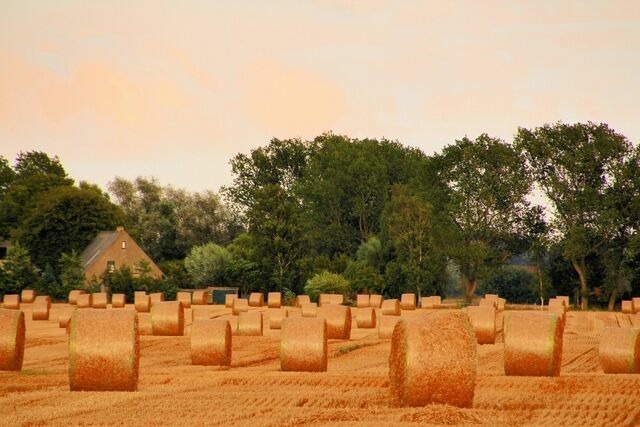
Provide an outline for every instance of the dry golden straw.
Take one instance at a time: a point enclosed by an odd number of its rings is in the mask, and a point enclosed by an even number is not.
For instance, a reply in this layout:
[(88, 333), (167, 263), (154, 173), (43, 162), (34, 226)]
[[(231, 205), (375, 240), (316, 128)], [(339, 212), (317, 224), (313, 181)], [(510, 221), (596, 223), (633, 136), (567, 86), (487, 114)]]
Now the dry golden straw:
[(238, 335), (253, 336), (263, 336), (263, 317), (261, 312), (255, 311), (250, 311), (248, 312), (243, 312), (239, 313), (238, 318), (238, 322), (237, 331)]
[(101, 293), (93, 293), (92, 296), (92, 300), (91, 304), (92, 308), (101, 309), (106, 309), (108, 304), (107, 299), (107, 293), (103, 292), (99, 292)]
[(304, 317), (317, 317), (317, 311), (318, 307), (316, 303), (313, 303), (309, 302), (307, 303), (303, 303), (301, 309), (301, 316)]
[(494, 344), (496, 336), (496, 310), (490, 306), (468, 306), (466, 310), (475, 334), (478, 344)]
[(310, 297), (307, 295), (297, 295), (295, 299), (295, 304), (294, 302), (295, 307), (300, 308), (302, 307), (302, 304), (306, 303), (310, 303)]
[(21, 301), (24, 303), (33, 303), (36, 297), (36, 292), (33, 290), (24, 289), (26, 290), (22, 290), (21, 295)]
[(233, 300), (232, 313), (234, 315), (238, 315), (242, 312), (247, 312), (249, 309), (248, 299), (237, 298)]
[(621, 303), (621, 312), (627, 314), (633, 314), (633, 308), (632, 301), (630, 300), (623, 300)]
[(137, 312), (138, 317), (138, 321), (139, 335), (153, 335), (151, 316), (151, 313)]
[(187, 309), (191, 307), (191, 302), (192, 296), (191, 292), (187, 292), (181, 291), (182, 292), (177, 292), (176, 296), (176, 300), (182, 303), (183, 304), (183, 308)]
[(498, 298), (498, 303), (497, 307), (498, 311), (504, 311), (505, 309), (506, 303), (506, 299), (502, 298)]
[(86, 293), (85, 290), (71, 290), (68, 295), (68, 300), (69, 304), (74, 305), (76, 305), (78, 296)]
[(341, 294), (329, 294), (330, 296), (330, 304), (336, 304), (338, 305), (343, 304), (344, 300), (344, 296)]
[(563, 322), (559, 314), (551, 313), (521, 312), (512, 312), (505, 315), (503, 331), (504, 337), (504, 367), (506, 375), (533, 376), (560, 376), (561, 362), (563, 338)]
[(548, 306), (549, 308), (556, 307), (561, 307), (565, 313), (567, 311), (567, 307), (565, 301), (561, 299), (555, 298), (549, 299)]
[(603, 329), (598, 350), (601, 369), (607, 374), (640, 374), (640, 328), (632, 327), (618, 328), (620, 327), (607, 327)]
[(459, 311), (450, 312), (432, 312), (420, 320), (400, 319), (393, 332), (389, 362), (390, 388), (392, 399), (397, 406), (425, 406), (431, 404), (443, 404), (461, 407), (471, 407), (473, 403), (477, 369), (477, 351), (476, 340), (466, 313)]
[(153, 335), (168, 336), (182, 336), (184, 333), (184, 310), (180, 301), (158, 301), (153, 303), (151, 309), (151, 315), (152, 331)]
[(6, 294), (8, 295), (4, 295), (3, 302), (3, 308), (7, 309), (18, 310), (19, 310), (20, 306), (20, 295), (18, 294)]
[(153, 293), (149, 294), (150, 302), (151, 306), (153, 306), (153, 304), (158, 302), (162, 302), (166, 299), (164, 299), (164, 294), (161, 292), (157, 293)]
[(235, 294), (225, 294), (225, 307), (227, 307), (232, 308), (234, 300), (237, 299), (237, 295)]
[(326, 319), (327, 337), (329, 339), (350, 339), (352, 319), (350, 307), (342, 306), (344, 305), (327, 304), (327, 305), (319, 307), (317, 311), (317, 317)]
[(361, 308), (357, 308), (356, 317), (357, 328), (376, 328), (376, 313), (374, 307), (363, 307)]
[(24, 314), (21, 310), (7, 309), (0, 309), (0, 371), (19, 371), (22, 369), (25, 344), (25, 319)]
[(357, 297), (356, 303), (356, 307), (359, 308), (370, 307), (370, 296), (367, 294), (358, 294)]
[(68, 311), (70, 312), (65, 312), (60, 315), (58, 319), (59, 324), (59, 328), (67, 328), (71, 319), (72, 311)]
[(387, 300), (383, 300), (381, 308), (382, 315), (400, 316), (401, 312), (401, 307), (399, 301), (396, 299), (391, 299)]
[(49, 320), (49, 315), (51, 304), (51, 300), (49, 296), (37, 296), (33, 302), (32, 311), (32, 320)]
[(321, 306), (325, 305), (331, 304), (331, 295), (329, 294), (320, 294), (319, 296), (318, 303), (318, 307), (323, 307)]
[(204, 305), (208, 304), (208, 300), (209, 296), (207, 291), (205, 290), (197, 290), (193, 292), (192, 299), (192, 305)]
[(280, 308), (282, 304), (282, 300), (281, 293), (279, 292), (269, 292), (268, 295), (268, 308)]
[(270, 329), (281, 329), (281, 323), (283, 319), (288, 317), (288, 311), (284, 308), (273, 308), (269, 310), (269, 325)]
[(112, 294), (111, 300), (111, 304), (112, 308), (124, 308), (126, 303), (126, 298), (125, 294)]
[[(633, 310), (634, 313), (640, 313), (640, 297), (638, 298), (632, 298), (632, 302)], [(21, 301), (25, 302), (23, 297)]]
[(421, 308), (426, 309), (433, 309), (434, 307), (434, 301), (435, 301), (433, 296), (428, 296), (430, 297), (422, 297), (420, 303)]
[(217, 319), (197, 319), (192, 323), (190, 342), (192, 364), (197, 365), (228, 366), (231, 364), (232, 347), (232, 333), (229, 321)]
[(484, 298), (479, 301), (479, 306), (485, 306), (494, 307), (497, 311), (498, 303), (497, 299), (484, 299)]
[(71, 316), (69, 344), (69, 379), (71, 391), (137, 391), (139, 365), (139, 353), (138, 320), (135, 310), (75, 310)]
[(402, 310), (415, 310), (416, 306), (416, 298), (415, 294), (411, 293), (406, 293), (401, 295), (400, 305)]
[(92, 304), (92, 294), (88, 294), (84, 293), (86, 294), (81, 294), (77, 296), (76, 303), (77, 308), (91, 308)]
[(192, 305), (191, 312), (192, 310), (192, 315), (193, 319), (209, 319), (210, 317), (209, 310), (209, 306)]
[(229, 322), (231, 329), (231, 331), (233, 335), (237, 335), (238, 331), (238, 326), (239, 316), (235, 316), (230, 314), (228, 314), (216, 318), (216, 320), (225, 320)]
[(140, 313), (146, 313), (150, 312), (151, 305), (150, 296), (145, 293), (147, 292), (141, 291), (136, 291), (134, 294), (134, 302), (135, 310)]
[(557, 299), (564, 301), (565, 306), (567, 309), (568, 310), (570, 306), (570, 300), (568, 296), (556, 296), (556, 300)]
[(498, 300), (499, 296), (496, 294), (485, 294), (484, 299), (491, 300)]
[(394, 328), (397, 323), (401, 318), (397, 316), (389, 316), (383, 315), (377, 318), (378, 326), (378, 334), (380, 339), (391, 339)]
[(249, 306), (254, 307), (262, 307), (264, 304), (264, 295), (260, 292), (253, 292), (250, 294), (249, 301)]
[(441, 306), (441, 296), (431, 296), (432, 300), (433, 308), (440, 308)]
[(379, 295), (373, 294), (375, 295), (370, 295), (370, 306), (376, 308), (380, 308), (382, 305), (383, 301), (383, 297), (380, 295)]
[(283, 319), (280, 343), (280, 359), (282, 371), (294, 371), (323, 372), (327, 370), (328, 353), (327, 336), (327, 328), (325, 319), (317, 318), (311, 318), (298, 317)]

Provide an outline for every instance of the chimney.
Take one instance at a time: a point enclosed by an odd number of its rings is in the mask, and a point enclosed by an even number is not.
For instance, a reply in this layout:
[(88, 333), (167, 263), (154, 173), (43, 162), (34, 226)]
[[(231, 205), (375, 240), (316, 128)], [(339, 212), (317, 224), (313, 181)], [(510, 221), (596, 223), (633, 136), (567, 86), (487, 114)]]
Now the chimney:
[(124, 228), (123, 226), (119, 226), (116, 228), (116, 232), (124, 232)]

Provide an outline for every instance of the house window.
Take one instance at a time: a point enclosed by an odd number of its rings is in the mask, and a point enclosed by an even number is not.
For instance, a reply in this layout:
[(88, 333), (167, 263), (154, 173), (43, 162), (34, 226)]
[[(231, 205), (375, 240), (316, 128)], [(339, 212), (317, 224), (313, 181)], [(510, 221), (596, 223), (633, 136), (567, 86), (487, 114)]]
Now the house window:
[(121, 244), (121, 249), (126, 249), (126, 241), (122, 241)]
[(107, 272), (110, 273), (114, 273), (115, 271), (115, 261), (107, 261)]

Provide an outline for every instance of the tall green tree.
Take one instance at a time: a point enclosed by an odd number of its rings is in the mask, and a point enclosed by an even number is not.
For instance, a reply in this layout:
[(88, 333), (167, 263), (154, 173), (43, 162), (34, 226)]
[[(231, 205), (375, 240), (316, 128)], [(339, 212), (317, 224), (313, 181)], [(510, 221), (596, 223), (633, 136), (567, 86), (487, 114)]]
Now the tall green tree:
[(0, 268), (3, 272), (0, 276), (0, 294), (18, 294), (24, 289), (35, 289), (37, 290), (41, 288), (41, 278), (32, 262), (27, 249), (17, 243), (9, 249), (6, 260)]
[(231, 259), (231, 255), (228, 250), (211, 242), (204, 245), (193, 247), (184, 261), (185, 268), (193, 280), (196, 287), (204, 287), (225, 282), (225, 273), (227, 266)]
[(59, 260), (59, 286), (51, 294), (60, 299), (66, 298), (71, 290), (78, 289), (82, 289), (85, 281), (84, 270), (82, 266), (82, 260), (79, 253), (73, 249), (70, 253), (62, 253), (62, 254)]

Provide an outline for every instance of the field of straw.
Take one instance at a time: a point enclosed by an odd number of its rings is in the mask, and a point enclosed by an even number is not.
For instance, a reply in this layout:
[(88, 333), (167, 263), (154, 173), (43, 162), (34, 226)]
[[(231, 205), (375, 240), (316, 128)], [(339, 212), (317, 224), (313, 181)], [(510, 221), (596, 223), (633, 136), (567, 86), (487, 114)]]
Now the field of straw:
[[(598, 363), (598, 345), (601, 331), (606, 327), (629, 326), (632, 318), (627, 314), (599, 312), (569, 312), (566, 321), (560, 378), (505, 376), (503, 365), (502, 312), (498, 315), (496, 343), (478, 346), (478, 373), (473, 406), (467, 410), (440, 404), (416, 408), (394, 408), (389, 391), (389, 364), (390, 340), (380, 340), (376, 329), (360, 329), (352, 322), (351, 341), (329, 340), (328, 372), (281, 372), (279, 355), (279, 330), (270, 330), (266, 307), (252, 307), (248, 310), (264, 311), (264, 337), (233, 335), (231, 368), (191, 365), (189, 336), (141, 336), (138, 392), (73, 392), (69, 390), (68, 361), (68, 343), (64, 328), (59, 328), (58, 317), (72, 308), (66, 304), (53, 304), (48, 321), (32, 321), (31, 304), (22, 304), (26, 322), (26, 343), (23, 368), (21, 372), (0, 372), (0, 425), (15, 426), (50, 425), (163, 425), (254, 426), (336, 425), (424, 425), (435, 424), (458, 425), (554, 425), (607, 426), (640, 425), (640, 374), (605, 375)], [(232, 309), (224, 306), (208, 306), (209, 317), (228, 315)], [(425, 310), (403, 312), (402, 316), (421, 316)], [(186, 329), (189, 334), (191, 313), (185, 309)], [(443, 385), (454, 388), (456, 384), (442, 376)]]

